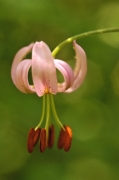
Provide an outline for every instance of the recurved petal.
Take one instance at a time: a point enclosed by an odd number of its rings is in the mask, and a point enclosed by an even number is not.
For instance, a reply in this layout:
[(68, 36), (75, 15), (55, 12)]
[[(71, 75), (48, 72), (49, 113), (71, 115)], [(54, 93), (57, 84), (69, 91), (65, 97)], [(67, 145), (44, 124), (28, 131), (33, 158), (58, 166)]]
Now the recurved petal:
[(11, 69), (11, 77), (13, 81), (13, 82), (16, 86), (16, 71), (17, 67), (20, 62), (20, 60), (21, 62), (23, 58), (32, 50), (33, 44), (33, 43), (28, 46), (24, 47), (18, 51), (14, 58)]
[(58, 92), (63, 92), (71, 86), (72, 86), (74, 79), (74, 74), (72, 68), (65, 62), (61, 60), (56, 59), (54, 60), (55, 66), (59, 71), (60, 71), (64, 78), (64, 82), (62, 83), (58, 83)]
[(66, 92), (71, 92), (77, 89), (82, 83), (83, 82), (86, 75), (87, 69), (87, 62), (86, 55), (84, 51), (76, 42), (75, 40), (73, 43), (75, 52), (76, 54), (76, 63), (74, 71), (74, 82), (70, 88), (65, 91)]
[(26, 59), (19, 63), (16, 69), (15, 84), (16, 86), (21, 92), (26, 93), (34, 93), (35, 91), (34, 86), (29, 84), (28, 77), (28, 72), (31, 66), (31, 61), (30, 59)]
[(33, 81), (35, 89), (36, 92), (38, 96), (42, 96), (45, 93), (49, 92), (53, 94), (56, 94), (57, 92), (57, 86), (56, 69), (54, 63), (54, 61), (51, 52), (49, 48), (45, 43), (41, 41), (40, 43), (38, 42), (35, 43), (33, 47), (32, 56), (32, 73)]

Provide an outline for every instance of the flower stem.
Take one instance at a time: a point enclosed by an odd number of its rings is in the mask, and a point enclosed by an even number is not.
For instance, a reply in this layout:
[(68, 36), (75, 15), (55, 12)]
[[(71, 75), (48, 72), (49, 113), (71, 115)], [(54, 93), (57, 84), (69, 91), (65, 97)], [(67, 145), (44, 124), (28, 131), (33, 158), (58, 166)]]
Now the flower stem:
[(55, 107), (53, 96), (54, 95), (50, 94), (51, 100), (51, 104), (54, 117), (56, 120), (59, 126), (64, 130), (65, 130), (64, 126), (63, 126), (58, 117)]
[(38, 127), (39, 128), (41, 125), (43, 121), (45, 113), (45, 96), (43, 96), (43, 104), (42, 115), (39, 123), (36, 127), (35, 129), (36, 131)]
[(67, 44), (73, 41), (74, 40), (89, 36), (91, 35), (100, 34), (106, 33), (119, 32), (119, 27), (115, 28), (100, 29), (96, 30), (83, 33), (73, 36), (67, 39), (58, 45), (52, 52), (52, 56), (55, 57), (58, 52)]

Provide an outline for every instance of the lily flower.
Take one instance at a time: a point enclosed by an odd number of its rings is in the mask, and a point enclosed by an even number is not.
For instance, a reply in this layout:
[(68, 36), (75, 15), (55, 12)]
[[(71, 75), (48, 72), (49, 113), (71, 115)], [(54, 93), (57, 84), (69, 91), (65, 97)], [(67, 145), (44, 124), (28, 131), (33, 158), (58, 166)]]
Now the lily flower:
[[(76, 65), (73, 71), (69, 64), (62, 60), (54, 59), (50, 50), (46, 43), (42, 42), (33, 43), (28, 46), (24, 47), (18, 51), (14, 58), (11, 70), (11, 75), (13, 82), (18, 89), (24, 93), (36, 93), (39, 97), (43, 96), (43, 109), (41, 119), (39, 123), (35, 128), (31, 128), (28, 134), (28, 138), (27, 142), (28, 152), (32, 152), (37, 141), (40, 140), (40, 151), (43, 152), (47, 147), (51, 148), (54, 143), (54, 135), (55, 133), (53, 124), (51, 124), (50, 113), (51, 109), (56, 121), (61, 129), (58, 142), (58, 149), (64, 148), (65, 151), (68, 151), (70, 149), (72, 137), (72, 129), (68, 126), (62, 125), (57, 115), (54, 102), (53, 95), (59, 93), (63, 92), (68, 93), (72, 92), (78, 88), (82, 83), (85, 77), (87, 69), (87, 65), (86, 56), (84, 51), (74, 40), (73, 45), (76, 55)], [(60, 71), (64, 78), (64, 82), (59, 83), (57, 79), (56, 68)], [(32, 86), (29, 82), (28, 77), (28, 73), (31, 67), (32, 80), (33, 82)], [(46, 111), (46, 123), (45, 128), (40, 128), (45, 115)], [(32, 52), (32, 59), (22, 59), (30, 52)]]

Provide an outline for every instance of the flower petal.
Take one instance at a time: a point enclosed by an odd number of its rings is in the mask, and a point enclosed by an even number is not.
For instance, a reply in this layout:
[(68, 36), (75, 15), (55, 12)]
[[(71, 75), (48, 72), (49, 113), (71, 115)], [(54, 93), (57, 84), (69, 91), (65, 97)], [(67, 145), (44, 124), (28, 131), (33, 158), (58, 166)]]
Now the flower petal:
[(71, 92), (77, 89), (82, 83), (83, 82), (86, 75), (87, 69), (87, 62), (86, 55), (83, 49), (74, 41), (73, 43), (75, 52), (76, 54), (76, 63), (74, 71), (74, 79), (75, 77), (73, 85), (68, 89), (64, 92)]
[(74, 76), (72, 68), (65, 62), (61, 60), (56, 59), (54, 60), (55, 66), (60, 72), (61, 72), (63, 76), (65, 81), (62, 83), (58, 83), (58, 92), (63, 92), (71, 86), (72, 86), (74, 80)]
[(35, 89), (36, 92), (38, 96), (42, 96), (44, 93), (48, 93), (49, 92), (55, 94), (57, 93), (57, 84), (56, 69), (55, 67), (53, 58), (51, 52), (49, 48), (45, 43), (41, 41), (40, 43), (38, 42), (35, 43), (33, 47), (32, 56), (32, 73), (33, 81)]
[(35, 91), (34, 87), (32, 86), (34, 85), (30, 85), (28, 81), (28, 72), (31, 66), (31, 60), (25, 59), (27, 60), (24, 60), (18, 64), (16, 71), (16, 78), (15, 76), (16, 80), (15, 78), (17, 88), (22, 92), (25, 93), (34, 93)]
[(13, 82), (17, 87), (16, 78), (16, 74), (17, 72), (16, 71), (17, 67), (20, 62), (20, 60), (21, 62), (23, 58), (32, 50), (33, 44), (34, 43), (30, 44), (29, 46), (24, 47), (18, 51), (14, 58), (11, 69), (11, 77), (13, 81)]

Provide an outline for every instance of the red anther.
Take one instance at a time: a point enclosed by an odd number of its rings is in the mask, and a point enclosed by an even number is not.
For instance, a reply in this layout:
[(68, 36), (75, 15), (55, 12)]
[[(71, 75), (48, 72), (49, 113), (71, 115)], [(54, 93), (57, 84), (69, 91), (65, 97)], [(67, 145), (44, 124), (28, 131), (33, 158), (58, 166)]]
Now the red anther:
[(69, 126), (65, 126), (66, 132), (65, 138), (64, 151), (68, 152), (71, 146), (72, 138), (72, 131), (70, 127)]
[(72, 135), (72, 131), (70, 127), (68, 126), (66, 126), (64, 125), (65, 130), (61, 129), (58, 141), (58, 148), (60, 149), (64, 148), (64, 151), (67, 151), (65, 152), (69, 151), (70, 147), (71, 147)]
[(45, 151), (46, 147), (46, 129), (44, 128), (42, 128), (40, 134), (40, 151), (43, 152)]
[(35, 132), (34, 128), (31, 128), (28, 134), (27, 143), (27, 148), (29, 153), (33, 152), (34, 146), (34, 140)]
[(60, 132), (58, 141), (58, 145), (57, 143), (59, 149), (62, 149), (64, 146), (65, 142), (65, 138), (66, 134), (65, 130), (61, 129)]
[(40, 136), (41, 129), (39, 128), (36, 130), (35, 130), (34, 143), (34, 147), (38, 141), (38, 140)]
[(49, 132), (48, 136), (49, 134), (48, 139), (48, 147), (51, 148), (53, 147), (54, 141), (55, 132), (54, 125), (52, 123), (51, 126), (49, 128)]

